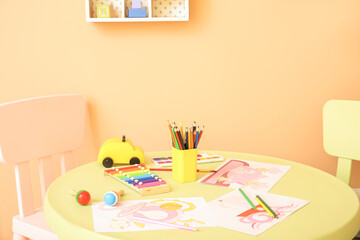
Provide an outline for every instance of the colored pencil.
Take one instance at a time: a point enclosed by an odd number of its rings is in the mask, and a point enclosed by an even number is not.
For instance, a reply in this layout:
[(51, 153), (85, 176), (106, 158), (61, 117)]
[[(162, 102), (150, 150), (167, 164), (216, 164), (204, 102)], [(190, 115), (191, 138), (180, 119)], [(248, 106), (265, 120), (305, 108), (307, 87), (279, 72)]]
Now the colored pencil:
[(204, 127), (205, 127), (204, 125), (199, 134), (199, 137), (198, 142), (199, 142), (203, 133)]
[(181, 132), (177, 127), (176, 130), (177, 128), (177, 133), (179, 137), (180, 143), (183, 151), (184, 149), (185, 151), (185, 146), (183, 138)]
[(250, 205), (254, 210), (257, 210), (256, 207), (247, 196), (244, 191), (240, 188), (238, 188), (238, 189), (243, 196)]
[(177, 138), (176, 139), (175, 129), (174, 131), (175, 125), (175, 123), (173, 123), (172, 126), (172, 130), (175, 141), (176, 147), (178, 149), (180, 149)]
[(164, 226), (176, 228), (181, 229), (196, 231), (199, 231), (199, 229), (193, 227), (187, 226), (176, 224), (168, 223), (155, 220), (143, 218), (136, 217), (132, 216), (132, 220), (135, 221), (137, 221), (145, 223), (149, 223), (156, 224)]
[(170, 133), (172, 140), (172, 146), (175, 147), (175, 142), (174, 137), (172, 131), (171, 125), (168, 119), (168, 125), (170, 132)]
[(196, 121), (194, 121), (193, 124), (193, 131), (197, 130), (196, 129)]
[[(170, 168), (150, 168), (151, 171), (172, 171), (172, 169)], [(197, 169), (197, 172), (216, 172), (216, 170), (206, 169)]]
[(194, 148), (197, 148), (199, 135), (199, 127), (198, 127), (195, 135), (196, 137), (195, 136), (195, 141)]
[(196, 137), (195, 139), (196, 133), (196, 132), (193, 127), (192, 136), (192, 146), (193, 150), (195, 147), (195, 143)]
[(192, 142), (193, 138), (192, 128), (191, 126), (189, 133), (189, 145), (188, 149), (193, 149), (193, 140)]
[(265, 210), (274, 218), (278, 218), (278, 217), (274, 211), (270, 208), (270, 206), (266, 204), (266, 203), (260, 196), (256, 195), (256, 199)]
[(273, 218), (275, 217), (271, 212), (264, 204), (262, 201), (257, 198), (256, 199), (265, 211)]
[(172, 146), (180, 150), (194, 149), (198, 148), (199, 141), (202, 136), (204, 127), (200, 130), (200, 126), (196, 126), (196, 121), (193, 121), (193, 122), (190, 127), (184, 127), (181, 121), (179, 128), (174, 121), (172, 124), (168, 119), (168, 125), (171, 136), (172, 142)]
[(181, 140), (180, 142), (179, 130), (178, 132), (177, 127), (175, 127), (174, 132), (175, 130), (175, 134), (179, 147), (180, 150), (184, 150), (182, 147)]
[(183, 127), (182, 123), (180, 121), (180, 127), (181, 135), (183, 139), (185, 138), (184, 134)]
[(192, 143), (192, 148), (195, 148), (196, 132), (196, 123), (194, 120), (192, 128), (192, 136), (193, 140)]

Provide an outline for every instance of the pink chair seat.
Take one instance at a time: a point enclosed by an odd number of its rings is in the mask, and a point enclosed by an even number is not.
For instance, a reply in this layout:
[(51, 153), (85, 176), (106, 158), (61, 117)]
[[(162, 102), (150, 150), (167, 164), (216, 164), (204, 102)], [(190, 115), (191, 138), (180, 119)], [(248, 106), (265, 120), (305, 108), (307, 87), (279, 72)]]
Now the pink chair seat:
[(13, 232), (30, 239), (58, 240), (58, 236), (54, 233), (50, 229), (45, 221), (43, 211), (43, 209), (39, 209), (33, 214), (25, 217), (21, 217), (17, 215), (13, 217), (13, 229), (12, 227)]

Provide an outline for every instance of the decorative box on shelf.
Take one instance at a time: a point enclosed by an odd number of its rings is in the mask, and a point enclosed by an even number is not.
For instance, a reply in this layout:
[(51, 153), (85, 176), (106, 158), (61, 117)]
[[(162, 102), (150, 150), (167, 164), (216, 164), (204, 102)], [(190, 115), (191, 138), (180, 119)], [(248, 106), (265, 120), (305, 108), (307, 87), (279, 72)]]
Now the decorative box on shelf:
[(189, 21), (189, 0), (85, 0), (86, 10), (86, 22), (144, 22), (167, 21)]

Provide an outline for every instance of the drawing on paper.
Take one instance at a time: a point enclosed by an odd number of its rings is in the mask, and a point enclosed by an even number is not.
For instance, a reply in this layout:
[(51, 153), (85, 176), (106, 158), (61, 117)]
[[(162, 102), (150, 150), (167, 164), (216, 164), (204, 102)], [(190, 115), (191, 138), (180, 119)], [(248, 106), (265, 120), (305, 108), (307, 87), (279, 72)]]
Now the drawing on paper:
[(254, 190), (269, 191), (274, 184), (290, 169), (290, 166), (263, 163), (244, 160), (229, 159), (217, 168), (216, 172), (209, 174), (203, 178), (198, 181), (202, 183), (210, 184), (232, 188), (249, 188)]
[[(252, 227), (251, 228), (259, 230), (262, 226), (263, 224), (270, 223), (275, 220), (275, 219), (270, 216), (266, 211), (266, 210), (262, 208), (260, 204), (256, 205), (257, 211), (252, 208), (243, 212), (236, 216), (239, 217), (239, 221), (242, 223), (248, 224)], [(298, 208), (298, 206), (294, 204), (290, 204), (286, 206), (273, 206), (271, 207), (273, 211), (277, 214), (278, 218), (281, 218), (294, 211)]]
[[(254, 210), (240, 193), (240, 192), (236, 190), (227, 194), (226, 194), (221, 197), (210, 202), (209, 205), (217, 217), (219, 226), (241, 232), (253, 235), (258, 235), (279, 222), (280, 222), (288, 216), (307, 204), (309, 201), (268, 193), (261, 193), (261, 197), (268, 203), (278, 216), (278, 218), (272, 218), (260, 205), (256, 205), (257, 210)], [(252, 202), (256, 202), (255, 198), (258, 192), (249, 190), (245, 192)]]
[(93, 211), (95, 231), (99, 232), (140, 231), (151, 230), (170, 229), (167, 227), (153, 224), (143, 223), (132, 221), (132, 217), (159, 221), (167, 223), (179, 224), (185, 226), (198, 227), (215, 226), (216, 224), (213, 219), (215, 219), (203, 198), (180, 198), (176, 199), (163, 199), (143, 200), (123, 201), (116, 206), (107, 206), (106, 204), (99, 202), (93, 204)]

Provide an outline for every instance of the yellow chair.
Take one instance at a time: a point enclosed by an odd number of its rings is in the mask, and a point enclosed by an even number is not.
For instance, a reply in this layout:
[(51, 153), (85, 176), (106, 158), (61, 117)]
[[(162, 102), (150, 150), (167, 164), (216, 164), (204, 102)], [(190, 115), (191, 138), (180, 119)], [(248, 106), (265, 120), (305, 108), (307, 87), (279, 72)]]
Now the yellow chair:
[[(352, 169), (352, 160), (360, 160), (360, 101), (342, 100), (331, 100), (324, 104), (323, 113), (323, 145), (325, 150), (329, 155), (338, 157), (338, 160), (336, 176), (350, 186), (351, 171)], [(360, 231), (356, 237), (356, 238), (360, 238)]]
[(352, 160), (360, 160), (360, 101), (340, 100), (330, 100), (324, 105), (323, 112), (323, 145), (325, 150), (329, 155), (338, 157), (338, 161), (336, 177), (340, 179), (349, 185), (350, 183), (352, 164)]

